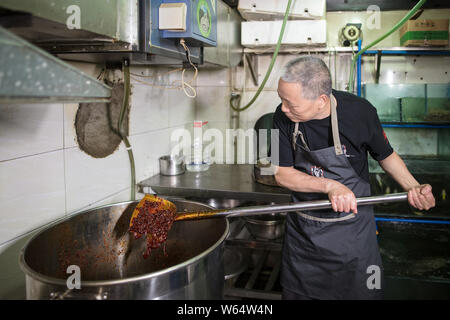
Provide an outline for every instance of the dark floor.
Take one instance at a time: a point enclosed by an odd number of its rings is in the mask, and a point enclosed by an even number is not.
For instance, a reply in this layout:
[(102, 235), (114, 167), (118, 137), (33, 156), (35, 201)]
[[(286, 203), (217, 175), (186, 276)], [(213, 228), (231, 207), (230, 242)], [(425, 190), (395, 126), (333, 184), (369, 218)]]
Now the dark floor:
[[(450, 225), (434, 224), (385, 222), (380, 220), (377, 224), (379, 233), (379, 245), (384, 267), (385, 279), (385, 299), (450, 299)], [(281, 250), (244, 249), (251, 255), (249, 268), (237, 277), (227, 282), (225, 291), (228, 299), (281, 299), (281, 287), (279, 283), (279, 267), (276, 263), (280, 260)], [(281, 240), (274, 241), (279, 243), (281, 249)]]

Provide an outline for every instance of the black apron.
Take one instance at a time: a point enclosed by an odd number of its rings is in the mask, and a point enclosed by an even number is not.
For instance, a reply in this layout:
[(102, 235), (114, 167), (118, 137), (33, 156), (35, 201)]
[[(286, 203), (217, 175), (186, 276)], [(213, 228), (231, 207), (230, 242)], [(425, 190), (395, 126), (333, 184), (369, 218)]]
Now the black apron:
[[(335, 212), (331, 209), (326, 210), (294, 212), (289, 213), (286, 220), (286, 229), (283, 249), (281, 281), (283, 288), (301, 296), (317, 299), (381, 299), (384, 285), (381, 260), (377, 243), (375, 222), (372, 206), (359, 206), (357, 214), (341, 212)], [(358, 197), (370, 196), (370, 184), (359, 177), (342, 151), (339, 135), (335, 98), (331, 94), (331, 121), (334, 146), (314, 151), (309, 150), (303, 134), (296, 123), (293, 135), (293, 147), (295, 155), (295, 168), (305, 173), (320, 177), (332, 179), (345, 185)], [(305, 193), (293, 192), (293, 202), (329, 199), (326, 194), (318, 193)], [(379, 275), (381, 285), (379, 289), (367, 284), (369, 278), (373, 273), (374, 266), (380, 270)]]

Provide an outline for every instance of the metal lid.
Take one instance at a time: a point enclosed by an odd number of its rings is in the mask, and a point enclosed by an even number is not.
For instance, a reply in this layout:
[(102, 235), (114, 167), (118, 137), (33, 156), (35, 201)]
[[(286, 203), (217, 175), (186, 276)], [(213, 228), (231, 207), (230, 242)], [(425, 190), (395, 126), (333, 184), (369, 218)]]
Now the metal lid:
[(232, 248), (225, 248), (224, 253), (224, 258), (225, 280), (227, 280), (236, 277), (245, 271), (248, 267), (249, 259), (248, 261), (248, 256), (243, 253), (240, 249), (234, 247)]

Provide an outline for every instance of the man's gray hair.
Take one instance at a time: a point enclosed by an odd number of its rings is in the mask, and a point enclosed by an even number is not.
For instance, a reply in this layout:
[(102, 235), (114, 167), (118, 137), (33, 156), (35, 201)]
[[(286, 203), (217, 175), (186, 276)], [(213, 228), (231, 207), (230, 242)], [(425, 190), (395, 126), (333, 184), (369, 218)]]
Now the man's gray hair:
[(311, 56), (304, 56), (290, 61), (285, 67), (285, 69), (281, 79), (286, 82), (301, 84), (303, 98), (313, 100), (323, 94), (330, 96), (332, 89), (332, 83), (330, 71), (322, 59)]

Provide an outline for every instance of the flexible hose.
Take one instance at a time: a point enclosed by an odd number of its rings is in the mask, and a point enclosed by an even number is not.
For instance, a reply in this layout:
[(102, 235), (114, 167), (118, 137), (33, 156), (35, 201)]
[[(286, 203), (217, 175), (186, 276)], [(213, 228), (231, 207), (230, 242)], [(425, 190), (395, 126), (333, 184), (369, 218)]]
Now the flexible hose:
[(391, 29), (385, 34), (362, 49), (355, 55), (353, 57), (350, 72), (349, 80), (348, 85), (348, 90), (346, 91), (353, 93), (354, 80), (353, 79), (354, 75), (354, 71), (358, 57), (362, 55), (365, 51), (383, 40), (389, 36), (398, 29), (407, 21), (422, 7), (426, 0), (420, 0), (407, 14), (407, 15), (403, 18)]
[(135, 189), (136, 183), (135, 164), (134, 157), (131, 146), (128, 139), (127, 135), (122, 133), (123, 122), (127, 108), (128, 108), (130, 91), (130, 78), (129, 63), (126, 59), (123, 63), (124, 85), (124, 95), (123, 102), (119, 117), (118, 124), (118, 131), (120, 136), (124, 142), (125, 145), (128, 152), (129, 159), (130, 163), (131, 183), (131, 197), (130, 195), (131, 201), (136, 200), (136, 194)]
[(270, 75), (277, 57), (281, 44), (285, 29), (289, 14), (292, 0), (289, 0), (286, 9), (280, 33), (276, 47), (274, 52), (272, 58), (271, 62), (264, 78), (260, 86), (254, 96), (248, 104), (242, 108), (240, 108), (233, 106), (232, 102), (233, 98), (230, 98), (230, 106), (234, 111), (239, 112), (243, 111), (249, 108), (255, 101), (258, 97), (262, 91)]

